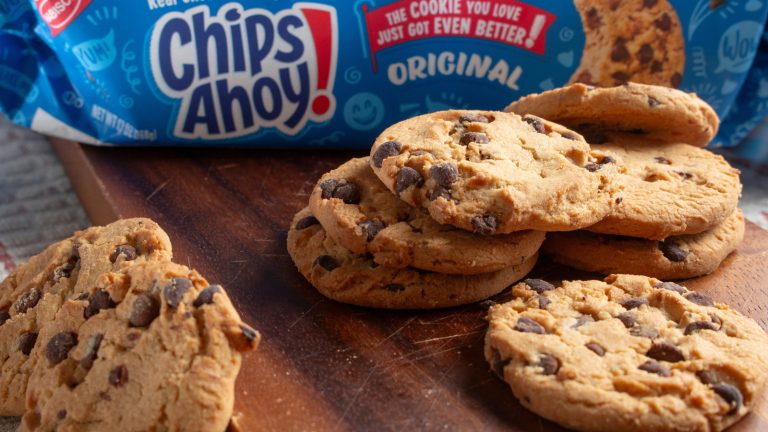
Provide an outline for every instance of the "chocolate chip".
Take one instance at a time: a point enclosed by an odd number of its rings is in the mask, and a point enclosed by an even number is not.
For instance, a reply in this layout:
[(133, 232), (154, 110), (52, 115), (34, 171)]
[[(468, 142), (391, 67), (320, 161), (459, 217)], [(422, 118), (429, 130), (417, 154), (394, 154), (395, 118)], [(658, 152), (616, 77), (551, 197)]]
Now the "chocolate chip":
[(204, 305), (213, 304), (213, 298), (215, 294), (221, 292), (222, 289), (220, 285), (215, 284), (207, 287), (200, 292), (197, 297), (193, 303), (193, 306), (198, 308)]
[(646, 8), (650, 8), (654, 6), (658, 3), (658, 0), (643, 0), (643, 6)]
[(674, 73), (671, 78), (670, 82), (673, 88), (679, 88), (682, 82), (682, 77), (680, 73)]
[(717, 394), (731, 406), (731, 409), (725, 415), (731, 415), (736, 413), (740, 409), (743, 404), (743, 397), (739, 389), (731, 385), (723, 383), (712, 384), (713, 391)]
[(321, 194), (321, 198), (326, 199), (330, 199), (334, 191), (338, 184), (337, 180), (332, 179), (328, 179), (320, 183), (320, 187), (322, 192)]
[(709, 314), (710, 317), (712, 321), (712, 323), (716, 325), (718, 329), (722, 328), (722, 323), (721, 319), (717, 316), (713, 314)]
[(442, 186), (437, 185), (430, 196), (430, 201), (434, 201), (439, 198), (443, 198), (447, 200), (451, 200), (451, 195), (450, 190)]
[(671, 163), (671, 161), (667, 158), (663, 156), (657, 156), (653, 159), (658, 163), (668, 165), (672, 164)]
[(119, 365), (110, 372), (108, 378), (108, 382), (112, 385), (116, 387), (120, 387), (126, 384), (129, 379), (129, 375), (127, 367), (124, 365)]
[(561, 134), (562, 137), (571, 140), (578, 140), (578, 136), (574, 133), (570, 132), (565, 132)]
[(576, 320), (576, 321), (571, 327), (571, 328), (577, 328), (582, 326), (588, 323), (594, 322), (594, 318), (590, 315), (580, 315)]
[(514, 330), (522, 332), (541, 334), (546, 334), (545, 329), (537, 322), (529, 318), (525, 317), (520, 317), (515, 325)]
[(479, 144), (485, 144), (489, 142), (488, 136), (483, 133), (475, 132), (467, 132), (462, 135), (460, 139), (460, 143), (464, 145), (468, 145), (473, 142)]
[(621, 85), (626, 84), (629, 80), (629, 76), (628, 74), (624, 72), (618, 71), (619, 72), (614, 72), (611, 76), (615, 81), (616, 85)]
[(597, 343), (592, 342), (585, 344), (585, 347), (593, 352), (602, 358), (605, 354), (605, 349), (600, 345)]
[(107, 291), (99, 289), (93, 293), (90, 297), (88, 306), (84, 309), (84, 318), (87, 319), (99, 313), (103, 309), (110, 309), (115, 307), (116, 303), (111, 299), (110, 295)]
[(17, 341), (18, 350), (23, 354), (27, 356), (30, 354), (34, 346), (38, 336), (38, 332), (26, 332), (19, 337)]
[(319, 221), (313, 216), (306, 216), (298, 221), (295, 226), (295, 229), (300, 230), (307, 228), (311, 226), (319, 224)]
[(600, 164), (602, 165), (612, 163), (616, 163), (616, 159), (614, 157), (610, 156), (605, 156), (600, 160)]
[(75, 298), (75, 300), (81, 301), (89, 298), (89, 294), (87, 292), (83, 292), (79, 294)]
[(148, 327), (160, 313), (160, 306), (157, 300), (145, 293), (137, 295), (132, 306), (132, 310), (129, 318), (129, 322), (132, 327)]
[(615, 203), (618, 204), (620, 204), (623, 200), (623, 198), (622, 197), (618, 197), (615, 199)]
[(358, 224), (358, 225), (366, 236), (367, 241), (372, 241), (375, 236), (383, 229), (385, 228), (385, 224), (380, 220), (374, 219), (372, 220), (364, 221)]
[(584, 168), (591, 172), (594, 172), (600, 169), (601, 167), (601, 165), (593, 162), (590, 162), (584, 166)]
[(539, 365), (542, 369), (542, 375), (555, 375), (559, 371), (560, 365), (560, 361), (555, 357), (551, 355), (547, 354), (543, 354), (539, 361)]
[(551, 304), (551, 300), (547, 297), (539, 294), (538, 298), (539, 308), (542, 309), (546, 309), (549, 304)]
[(689, 335), (695, 332), (702, 330), (712, 330), (716, 331), (717, 327), (714, 323), (707, 321), (696, 321), (687, 325), (684, 331), (684, 335)]
[(656, 289), (657, 288), (663, 289), (675, 292), (682, 295), (683, 294), (687, 291), (686, 288), (676, 283), (672, 282), (660, 282), (655, 285)]
[(671, 29), (672, 21), (670, 17), (666, 12), (662, 16), (654, 21), (655, 26), (659, 29), (666, 32), (670, 30)]
[(424, 180), (420, 173), (414, 169), (409, 167), (404, 167), (396, 174), (395, 184), (395, 188), (398, 195), (410, 187), (413, 186), (419, 187), (423, 184)]
[(76, 267), (76, 265), (80, 258), (75, 257), (71, 257), (68, 262), (65, 263), (53, 270), (53, 273), (51, 278), (54, 283), (58, 283), (59, 280), (63, 278), (70, 278), (71, 274)]
[(167, 305), (173, 309), (177, 309), (185, 294), (193, 285), (191, 280), (184, 278), (172, 278), (165, 286), (163, 290)]
[(638, 51), (636, 55), (637, 58), (640, 63), (643, 64), (647, 63), (653, 60), (654, 52), (653, 48), (648, 44), (643, 44)]
[(650, 96), (648, 96), (647, 100), (649, 107), (655, 107), (661, 105), (661, 102), (655, 98)]
[(705, 384), (713, 384), (717, 382), (717, 377), (715, 373), (709, 370), (702, 370), (696, 372), (696, 375), (701, 382)]
[(689, 172), (678, 171), (674, 171), (684, 180), (688, 180), (692, 178), (693, 176), (693, 174)]
[(667, 239), (660, 242), (658, 246), (661, 251), (666, 258), (670, 261), (675, 262), (681, 262), (685, 260), (689, 254), (689, 252), (681, 248), (673, 239)]
[(611, 60), (618, 62), (623, 62), (628, 60), (630, 55), (628, 50), (626, 47), (626, 41), (620, 37), (615, 40), (613, 48), (611, 52)]
[(602, 21), (600, 16), (596, 8), (592, 7), (587, 11), (586, 15), (587, 25), (589, 29), (594, 30), (598, 28), (602, 25)]
[(622, 300), (619, 304), (628, 310), (634, 309), (639, 307), (642, 305), (649, 305), (647, 298), (637, 297), (627, 299)]
[(259, 335), (257, 331), (256, 330), (244, 325), (241, 325), (240, 328), (243, 336), (246, 340), (247, 342), (252, 343), (258, 339)]
[(87, 342), (87, 352), (83, 358), (79, 361), (81, 367), (86, 370), (90, 370), (98, 355), (98, 351), (102, 342), (103, 338), (103, 334), (95, 334), (90, 337)]
[(467, 123), (471, 122), (482, 123), (488, 123), (490, 122), (489, 118), (483, 115), (475, 113), (468, 113), (460, 115), (459, 120), (460, 123)]
[(555, 289), (554, 285), (548, 282), (541, 279), (536, 279), (530, 278), (523, 281), (531, 289), (539, 294), (541, 294), (546, 291), (550, 291)]
[(429, 175), (435, 180), (438, 185), (445, 187), (449, 187), (458, 180), (458, 169), (455, 164), (446, 162), (430, 166)]
[(60, 363), (66, 359), (71, 349), (77, 345), (77, 334), (70, 332), (60, 332), (52, 337), (46, 346), (45, 355), (52, 367)]
[(577, 75), (574, 81), (575, 82), (583, 83), (583, 84), (587, 85), (589, 90), (593, 88), (590, 84), (594, 84), (591, 74), (587, 71), (583, 71)]
[(64, 420), (66, 417), (67, 413), (66, 409), (60, 409), (57, 414), (57, 418), (60, 420)]
[(124, 256), (124, 260), (129, 261), (137, 259), (137, 253), (135, 248), (129, 245), (118, 245), (110, 257), (110, 261), (114, 264), (121, 255)]
[(658, 73), (662, 71), (663, 70), (662, 63), (658, 61), (654, 61), (651, 66), (651, 72), (654, 73)]
[(413, 224), (408, 223), (408, 225), (412, 232), (415, 233), (419, 234), (423, 233), (423, 231), (422, 229), (412, 225)]
[(685, 295), (684, 297), (688, 300), (698, 305), (710, 307), (715, 305), (713, 301), (710, 297), (698, 292), (692, 292)]
[(405, 290), (405, 286), (401, 284), (389, 284), (385, 286), (384, 285), (384, 289), (390, 292), (401, 292)]
[(546, 128), (542, 120), (534, 116), (527, 115), (522, 119), (532, 126), (535, 131), (542, 134), (546, 134)]
[(401, 143), (394, 141), (388, 141), (381, 144), (374, 153), (372, 157), (373, 165), (377, 168), (381, 168), (383, 162), (386, 158), (400, 154), (402, 147)]
[(634, 326), (636, 324), (637, 318), (635, 313), (633, 312), (624, 312), (620, 314), (617, 317), (623, 324), (626, 328), (630, 328)]
[(502, 359), (499, 352), (493, 349), (493, 352), (491, 364), (492, 370), (496, 376), (497, 376), (504, 381), (504, 368), (510, 363), (511, 359)]
[(341, 199), (344, 203), (349, 204), (359, 204), (360, 200), (360, 190), (355, 184), (347, 182), (343, 180), (335, 188), (332, 193), (332, 198), (336, 198)]
[(336, 260), (332, 257), (328, 255), (321, 255), (315, 260), (315, 264), (320, 266), (326, 270), (331, 271), (335, 269), (339, 266)]
[(637, 326), (629, 329), (629, 331), (632, 336), (649, 338), (650, 339), (655, 339), (659, 337), (659, 331), (654, 328), (642, 326)]
[(25, 313), (27, 310), (36, 306), (42, 296), (40, 291), (36, 288), (32, 288), (32, 289), (20, 297), (14, 305), (17, 313)]
[(638, 369), (651, 373), (659, 375), (663, 377), (668, 377), (672, 375), (669, 369), (655, 360), (649, 360), (638, 366)]
[(10, 320), (11, 317), (9, 311), (6, 309), (2, 309), (4, 310), (0, 310), (0, 326), (2, 326), (6, 321)]
[(471, 222), (473, 226), (473, 232), (482, 235), (491, 235), (495, 234), (497, 226), (496, 218), (492, 215), (484, 215), (482, 216), (476, 216), (472, 218)]
[(646, 353), (646, 356), (659, 361), (677, 362), (685, 360), (685, 358), (681, 350), (672, 344), (665, 342), (655, 342)]

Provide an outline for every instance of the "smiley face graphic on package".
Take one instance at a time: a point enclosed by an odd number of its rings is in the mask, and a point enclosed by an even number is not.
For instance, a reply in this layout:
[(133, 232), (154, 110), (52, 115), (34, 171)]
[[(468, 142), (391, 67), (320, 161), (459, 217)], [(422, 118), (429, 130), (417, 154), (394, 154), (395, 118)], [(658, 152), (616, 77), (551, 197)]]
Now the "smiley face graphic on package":
[(345, 122), (352, 128), (358, 130), (369, 130), (380, 124), (383, 119), (385, 112), (384, 105), (381, 99), (373, 93), (366, 92), (362, 92), (352, 96), (346, 103), (344, 107), (343, 114)]

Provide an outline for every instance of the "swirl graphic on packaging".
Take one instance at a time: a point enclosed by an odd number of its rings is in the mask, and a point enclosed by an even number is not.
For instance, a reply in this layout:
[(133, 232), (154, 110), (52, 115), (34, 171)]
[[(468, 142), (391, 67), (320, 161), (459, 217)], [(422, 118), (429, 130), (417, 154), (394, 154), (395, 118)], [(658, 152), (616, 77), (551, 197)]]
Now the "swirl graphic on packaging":
[(133, 44), (133, 40), (130, 41), (126, 42), (122, 50), (122, 56), (120, 64), (121, 69), (124, 73), (125, 78), (131, 89), (134, 94), (139, 95), (140, 93), (137, 88), (141, 83), (141, 79), (136, 76), (140, 67), (132, 63), (136, 60), (136, 52), (128, 48)]
[(297, 135), (309, 121), (319, 123), (333, 118), (337, 102), (333, 93), (337, 61), (338, 30), (335, 8), (315, 3), (295, 3), (292, 8), (273, 13), (259, 8), (245, 9), (238, 3), (226, 3), (212, 16), (208, 6), (195, 7), (183, 12), (169, 12), (159, 19), (152, 32), (149, 54), (153, 78), (159, 91), (178, 104), (172, 134), (178, 138), (219, 139), (245, 136), (265, 128), (275, 128), (287, 135)]

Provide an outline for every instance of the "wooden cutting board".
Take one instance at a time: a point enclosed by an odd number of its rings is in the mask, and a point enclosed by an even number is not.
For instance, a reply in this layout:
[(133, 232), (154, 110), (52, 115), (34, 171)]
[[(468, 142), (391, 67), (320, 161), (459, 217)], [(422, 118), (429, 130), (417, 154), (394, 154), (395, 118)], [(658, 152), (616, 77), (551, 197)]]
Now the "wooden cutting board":
[[(344, 305), (325, 299), (313, 289), (295, 269), (285, 249), (286, 232), (293, 214), (307, 204), (309, 194), (319, 176), (352, 156), (363, 156), (363, 152), (351, 152), (93, 148), (61, 140), (52, 140), (94, 224), (104, 224), (121, 217), (147, 216), (158, 222), (171, 236), (176, 261), (198, 269), (209, 281), (224, 284), (243, 318), (261, 332), (263, 339), (259, 351), (245, 356), (237, 385), (236, 408), (244, 431), (445, 430), (561, 431), (565, 430), (519, 406), (507, 386), (490, 372), (482, 353), (487, 303), (437, 311), (413, 312), (375, 310)], [(687, 287), (700, 290), (756, 319), (764, 329), (768, 328), (768, 233), (749, 223), (744, 244), (712, 275), (687, 282)], [(762, 399), (757, 410), (734, 427), (734, 431), (768, 431), (768, 399)], [(552, 280), (593, 277), (541, 260), (533, 274)], [(504, 293), (492, 299), (501, 302), (510, 297)]]

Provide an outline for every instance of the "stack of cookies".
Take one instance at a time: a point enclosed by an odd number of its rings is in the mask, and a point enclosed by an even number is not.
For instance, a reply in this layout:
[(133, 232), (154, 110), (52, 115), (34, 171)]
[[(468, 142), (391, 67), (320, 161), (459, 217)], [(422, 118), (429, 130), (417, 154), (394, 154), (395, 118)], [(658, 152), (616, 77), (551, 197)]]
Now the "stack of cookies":
[(730, 166), (722, 157), (702, 148), (712, 139), (718, 128), (718, 117), (707, 104), (694, 95), (663, 87), (630, 83), (619, 87), (599, 88), (578, 84), (525, 97), (509, 105), (506, 111), (539, 116), (564, 125), (582, 133), (591, 145), (593, 154), (617, 160), (623, 167), (612, 181), (622, 189), (620, 205), (600, 221), (584, 230), (549, 234), (543, 250), (556, 260), (579, 269), (607, 274), (616, 273), (640, 274), (665, 279), (682, 279), (711, 273), (738, 245), (744, 237), (744, 218), (737, 205), (741, 190), (738, 170)]
[(351, 160), (321, 177), (310, 196), (309, 207), (296, 214), (288, 234), (288, 251), (302, 274), (323, 294), (335, 300), (358, 305), (389, 308), (431, 308), (453, 306), (478, 301), (498, 293), (522, 277), (534, 266), (545, 231), (580, 229), (595, 224), (613, 211), (618, 202), (618, 190), (611, 181), (618, 167), (614, 159), (594, 154), (582, 136), (561, 126), (536, 117), (500, 112), (472, 111), (447, 111), (411, 118), (386, 129), (372, 146), (370, 157)]
[(577, 430), (722, 430), (745, 415), (759, 397), (768, 376), (768, 337), (755, 322), (704, 295), (656, 278), (686, 278), (712, 272), (744, 237), (744, 219), (736, 207), (741, 190), (738, 172), (721, 157), (703, 149), (717, 131), (718, 118), (709, 106), (695, 96), (667, 88), (633, 84), (606, 89), (577, 84), (514, 101), (505, 112), (445, 111), (412, 118), (389, 127), (375, 140), (369, 157), (351, 160), (321, 177), (311, 195), (309, 205), (295, 216), (288, 234), (288, 251), (302, 274), (324, 295), (346, 303), (385, 308), (434, 308), (467, 303), (493, 295), (524, 275), (534, 263), (545, 233), (542, 249), (556, 260), (583, 270), (612, 274), (603, 281), (566, 281), (556, 285), (540, 279), (527, 279), (513, 288), (514, 301), (490, 307), (484, 355), (495, 373), (506, 382), (524, 406), (545, 417)]
[(165, 232), (151, 220), (138, 218), (121, 220), (104, 227), (92, 227), (51, 246), (21, 266), (0, 283), (0, 416), (23, 416), (21, 431), (84, 430), (156, 430), (223, 431), (232, 417), (235, 381), (240, 365), (241, 353), (256, 349), (260, 334), (242, 322), (222, 287), (210, 284), (195, 271), (172, 262), (171, 244)]

